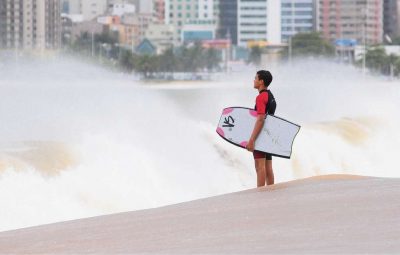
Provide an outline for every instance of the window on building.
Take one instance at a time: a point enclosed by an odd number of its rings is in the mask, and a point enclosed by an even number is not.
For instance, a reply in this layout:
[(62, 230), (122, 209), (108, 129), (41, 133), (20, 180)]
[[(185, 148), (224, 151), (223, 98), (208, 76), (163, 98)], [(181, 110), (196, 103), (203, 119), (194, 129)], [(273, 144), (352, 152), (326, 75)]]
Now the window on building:
[(312, 3), (295, 3), (295, 7), (300, 8), (312, 8)]
[(312, 15), (312, 11), (295, 11), (295, 15)]

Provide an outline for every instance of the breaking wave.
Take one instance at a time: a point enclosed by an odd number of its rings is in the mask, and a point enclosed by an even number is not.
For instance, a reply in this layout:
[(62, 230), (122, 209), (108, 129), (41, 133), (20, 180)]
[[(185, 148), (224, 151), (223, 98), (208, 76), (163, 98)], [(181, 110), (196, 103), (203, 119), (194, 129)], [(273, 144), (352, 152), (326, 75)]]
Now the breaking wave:
[[(0, 77), (0, 122), (0, 200), (2, 204), (0, 231), (53, 222), (105, 214), (156, 207), (255, 187), (255, 173), (251, 154), (222, 140), (215, 132), (221, 109), (228, 106), (253, 106), (256, 93), (252, 88), (253, 70), (248, 73), (233, 74), (218, 82), (151, 84), (138, 82), (130, 76), (111, 72), (73, 60), (54, 59), (46, 62), (32, 60), (2, 66)], [(400, 176), (396, 170), (395, 159), (398, 153), (399, 135), (399, 87), (378, 77), (365, 77), (351, 67), (322, 62), (307, 61), (289, 66), (271, 67), (274, 78), (272, 89), (278, 102), (277, 114), (302, 126), (294, 145), (291, 160), (275, 158), (274, 166), (277, 182), (320, 174), (343, 173), (391, 177)]]

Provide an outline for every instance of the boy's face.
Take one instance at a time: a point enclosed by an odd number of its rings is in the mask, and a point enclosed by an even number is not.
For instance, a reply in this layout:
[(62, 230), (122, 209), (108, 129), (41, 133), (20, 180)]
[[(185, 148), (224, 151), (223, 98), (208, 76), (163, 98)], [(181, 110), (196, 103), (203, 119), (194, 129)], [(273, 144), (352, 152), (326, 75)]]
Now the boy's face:
[(254, 83), (254, 87), (255, 89), (259, 89), (260, 87), (264, 85), (264, 81), (259, 79), (258, 74), (255, 75)]

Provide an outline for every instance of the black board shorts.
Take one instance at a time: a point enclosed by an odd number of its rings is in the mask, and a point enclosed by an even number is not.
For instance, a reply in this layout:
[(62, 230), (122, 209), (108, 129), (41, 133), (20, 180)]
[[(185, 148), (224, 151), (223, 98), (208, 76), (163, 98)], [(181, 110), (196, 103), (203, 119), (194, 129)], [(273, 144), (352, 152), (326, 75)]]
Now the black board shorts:
[(254, 160), (255, 159), (265, 158), (267, 160), (272, 160), (272, 158), (271, 154), (264, 152), (255, 150), (253, 153)]

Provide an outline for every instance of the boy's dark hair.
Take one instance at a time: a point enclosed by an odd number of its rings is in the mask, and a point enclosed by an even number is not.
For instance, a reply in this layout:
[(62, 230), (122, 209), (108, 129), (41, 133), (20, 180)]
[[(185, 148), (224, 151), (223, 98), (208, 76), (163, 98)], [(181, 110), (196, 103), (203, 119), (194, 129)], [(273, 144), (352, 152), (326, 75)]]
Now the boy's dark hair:
[(273, 79), (272, 75), (269, 71), (263, 70), (259, 70), (257, 73), (259, 79), (264, 81), (264, 84), (267, 88), (270, 85)]

